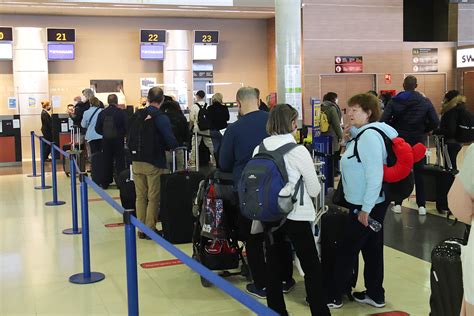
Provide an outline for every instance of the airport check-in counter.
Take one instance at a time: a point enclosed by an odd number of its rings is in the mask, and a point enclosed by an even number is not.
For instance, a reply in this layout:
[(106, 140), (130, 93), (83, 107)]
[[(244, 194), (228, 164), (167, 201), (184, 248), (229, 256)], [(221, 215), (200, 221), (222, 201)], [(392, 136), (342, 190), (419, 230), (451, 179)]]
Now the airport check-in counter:
[(10, 166), (21, 165), (22, 159), (21, 132), (20, 115), (0, 115), (0, 166)]
[(70, 119), (68, 114), (64, 113), (60, 113), (56, 114), (52, 114), (53, 141), (56, 145), (57, 143), (60, 148), (63, 148), (63, 145), (71, 143), (70, 128), (72, 123)]

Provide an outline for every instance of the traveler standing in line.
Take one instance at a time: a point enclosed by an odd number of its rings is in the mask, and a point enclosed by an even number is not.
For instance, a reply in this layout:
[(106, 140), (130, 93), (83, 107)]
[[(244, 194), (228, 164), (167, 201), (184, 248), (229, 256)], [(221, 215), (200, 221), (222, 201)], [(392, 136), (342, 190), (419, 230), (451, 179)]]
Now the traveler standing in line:
[[(408, 143), (413, 146), (417, 143), (426, 143), (426, 135), (438, 127), (439, 121), (437, 114), (430, 100), (415, 90), (417, 87), (417, 80), (415, 76), (410, 75), (405, 78), (403, 83), (404, 91), (399, 93), (386, 105), (380, 121), (385, 122), (395, 128), (400, 136)], [(414, 164), (413, 170), (415, 179), (416, 197), (419, 215), (426, 215), (424, 187), (423, 178), (419, 171), (426, 163), (425, 158)], [(396, 213), (401, 213), (401, 207), (402, 201), (394, 201), (396, 205), (392, 206), (392, 211)]]
[(446, 93), (443, 100), (441, 112), (441, 119), (439, 129), (435, 130), (433, 134), (444, 136), (444, 141), (447, 146), (448, 154), (452, 164), (453, 169), (457, 171), (457, 156), (462, 147), (462, 144), (455, 140), (459, 117), (463, 115), (466, 110), (466, 97), (462, 96), (457, 90), (451, 90)]
[[(323, 288), (322, 271), (312, 229), (312, 225), (316, 218), (314, 205), (311, 199), (317, 197), (321, 189), (315, 169), (312, 157), (304, 146), (298, 146), (288, 152), (283, 157), (288, 175), (288, 182), (295, 187), (302, 176), (304, 186), (303, 195), (297, 194), (297, 200), (294, 204), (294, 208), (288, 215), (284, 224), (273, 233), (273, 245), (267, 237), (266, 243), (267, 297), (267, 305), (281, 315), (288, 315), (283, 295), (283, 285), (279, 276), (279, 271), (283, 269), (282, 264), (286, 262), (286, 257), (287, 238), (292, 243), (304, 272), (304, 277), (307, 299), (312, 315), (330, 315), (327, 303), (327, 296)], [(267, 150), (272, 151), (290, 143), (296, 143), (294, 136), (297, 129), (298, 112), (288, 104), (279, 104), (274, 107), (270, 113), (267, 125), (267, 131), (271, 136), (263, 140), (263, 144)], [(254, 156), (258, 153), (260, 145), (254, 151)]]
[(230, 119), (229, 112), (227, 106), (223, 105), (223, 95), (220, 93), (215, 93), (211, 100), (211, 104), (208, 109), (209, 117), (211, 125), (211, 129), (210, 133), (214, 149), (214, 155), (216, 158), (216, 162), (218, 162), (219, 151), (222, 138), (221, 130), (227, 128), (227, 123)]
[[(331, 136), (332, 140), (333, 167), (334, 172), (336, 171), (340, 157), (341, 147), (341, 143), (343, 136), (343, 132), (341, 126), (341, 121), (342, 115), (340, 110), (336, 102), (337, 100), (337, 94), (333, 92), (329, 92), (324, 95), (322, 104), (321, 105), (321, 109), (326, 115), (328, 119), (329, 127), (328, 131), (320, 134), (326, 136)], [(336, 175), (336, 173), (333, 174)]]
[[(266, 130), (266, 126), (269, 115), (266, 111), (258, 111), (259, 101), (256, 89), (252, 87), (242, 87), (237, 91), (236, 98), (241, 118), (234, 123), (228, 126), (222, 140), (219, 157), (219, 165), (221, 170), (225, 172), (233, 172), (233, 178), (235, 195), (237, 199), (237, 185), (243, 170), (248, 161), (251, 159), (253, 151), (265, 138), (269, 136)], [(266, 273), (264, 253), (264, 238), (263, 233), (257, 234), (250, 234), (252, 221), (245, 218), (238, 213), (238, 227), (241, 239), (246, 241), (246, 249), (248, 262), (251, 273), (254, 282), (246, 285), (246, 291), (250, 294), (262, 299), (266, 299)], [(282, 266), (280, 278), (283, 282), (283, 292), (287, 293), (291, 291), (295, 285), (295, 281), (292, 277), (293, 270), (291, 246), (287, 242), (285, 250), (286, 255), (280, 256), (285, 259), (281, 264)]]
[(101, 186), (105, 189), (113, 182), (114, 168), (115, 166), (115, 173), (118, 177), (121, 171), (125, 169), (124, 139), (126, 132), (126, 116), (125, 112), (117, 107), (118, 99), (117, 95), (111, 93), (108, 97), (108, 102), (109, 106), (98, 114), (95, 131), (102, 136), (102, 145), (104, 164), (104, 182)]
[[(88, 88), (87, 88), (83, 90), (82, 91), (82, 95), (79, 100), (77, 100), (77, 96), (74, 100), (78, 103), (75, 104), (75, 109), (73, 119), (74, 125), (79, 126), (81, 126), (81, 124), (84, 112), (88, 110), (90, 107), (90, 98), (94, 97), (94, 93), (92, 89)], [(82, 134), (85, 134), (85, 130), (81, 130)]]
[(95, 129), (97, 121), (99, 114), (104, 110), (100, 108), (99, 100), (95, 97), (92, 97), (90, 100), (91, 107), (83, 113), (83, 118), (81, 124), (82, 127), (86, 129), (86, 133), (85, 138), (89, 145), (90, 149), (90, 154), (91, 156), (96, 153), (102, 151), (102, 135), (98, 134)]
[(474, 316), (474, 234), (472, 231), (472, 226), (474, 223), (474, 145), (470, 145), (466, 152), (463, 163), (448, 194), (448, 202), (453, 213), (459, 220), (471, 226), (471, 231), (467, 245), (462, 250), (462, 267), (464, 294), (463, 304), (461, 310), (461, 316)]
[(259, 110), (267, 112), (271, 111), (270, 110), (270, 109), (267, 105), (261, 98), (260, 94), (260, 90), (258, 88), (254, 88), (256, 89), (259, 101)]
[[(42, 108), (41, 117), (41, 124), (42, 122), (41, 130), (44, 139), (51, 142), (53, 141), (52, 124), (52, 120), (50, 112), (52, 107), (51, 106), (49, 101), (45, 100), (46, 101), (41, 101)], [(44, 143), (42, 155), (43, 159), (43, 161), (50, 161), (49, 156), (51, 152), (51, 146), (48, 144)]]
[[(167, 101), (165, 100), (161, 106), (160, 111), (164, 112), (169, 119), (171, 125), (172, 131), (177, 141), (179, 146), (187, 147), (187, 142), (189, 139), (189, 134), (188, 123), (186, 118), (181, 110), (179, 103), (175, 101), (171, 100)], [(184, 154), (181, 152), (176, 152), (176, 158), (175, 165), (177, 170), (185, 168), (184, 159)], [(166, 153), (166, 157), (170, 171), (172, 168), (172, 153), (168, 151)]]
[[(196, 102), (192, 106), (190, 110), (189, 121), (190, 128), (193, 132), (189, 165), (194, 166), (196, 162), (196, 151), (199, 151), (199, 146), (202, 140), (205, 145), (209, 150), (211, 157), (214, 152), (213, 144), (210, 135), (210, 123), (207, 112), (208, 105), (205, 101), (205, 91), (200, 90), (195, 94)], [(196, 132), (198, 133), (197, 138), (197, 148), (196, 145)]]
[[(135, 112), (129, 131), (129, 137), (128, 141), (129, 147), (132, 151), (132, 158), (133, 174), (136, 192), (136, 209), (138, 219), (155, 232), (159, 233), (156, 228), (157, 218), (160, 200), (160, 175), (166, 172), (167, 165), (165, 151), (171, 149), (178, 147), (178, 143), (173, 133), (169, 118), (160, 109), (163, 103), (164, 98), (162, 89), (158, 87), (149, 89), (148, 96), (149, 107)], [(151, 149), (143, 152), (151, 153), (151, 156), (141, 157), (140, 161), (135, 160), (133, 152), (134, 147), (140, 147), (139, 143), (134, 145), (131, 143), (138, 138), (145, 140), (155, 140), (150, 142), (144, 141)], [(145, 121), (149, 120), (153, 120), (152, 135), (142, 135), (143, 132), (148, 133), (150, 130), (143, 126), (147, 123), (141, 122), (134, 122), (140, 118)], [(138, 232), (139, 239), (151, 239), (142, 232)], [(136, 137), (132, 136), (134, 133)]]
[[(359, 302), (380, 308), (385, 306), (385, 292), (383, 286), (384, 270), (383, 247), (383, 228), (377, 232), (373, 231), (368, 224), (369, 215), (373, 219), (383, 224), (389, 201), (385, 200), (385, 195), (381, 194), (383, 177), (383, 167), (386, 163), (387, 153), (382, 136), (375, 130), (367, 130), (358, 138), (357, 146), (360, 162), (355, 155), (355, 145), (353, 140), (347, 143), (346, 150), (341, 159), (341, 178), (345, 200), (350, 203), (349, 212), (349, 218), (346, 225), (342, 242), (338, 250), (334, 272), (334, 280), (331, 285), (328, 306), (333, 309), (342, 307), (342, 297), (353, 278), (353, 269), (358, 259), (361, 250), (365, 262), (364, 275), (366, 291), (353, 293), (354, 299)], [(352, 126), (350, 130), (351, 136), (355, 137), (366, 129), (373, 126), (379, 128), (391, 139), (397, 137), (397, 132), (389, 125), (377, 122), (380, 117), (380, 107), (376, 97), (369, 94), (360, 94), (352, 97), (348, 100), (348, 116)]]

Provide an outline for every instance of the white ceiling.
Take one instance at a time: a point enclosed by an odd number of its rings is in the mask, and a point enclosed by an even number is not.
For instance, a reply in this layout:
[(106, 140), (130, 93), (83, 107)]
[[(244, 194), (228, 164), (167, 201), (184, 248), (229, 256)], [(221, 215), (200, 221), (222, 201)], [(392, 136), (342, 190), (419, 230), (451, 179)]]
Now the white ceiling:
[(0, 0), (0, 14), (58, 15), (117, 16), (168, 17), (215, 18), (250, 19), (266, 19), (274, 17), (274, 0), (163, 0), (107, 0), (103, 1), (91, 0), (76, 1), (72, 0), (61, 1), (53, 0), (34, 1), (14, 0)]

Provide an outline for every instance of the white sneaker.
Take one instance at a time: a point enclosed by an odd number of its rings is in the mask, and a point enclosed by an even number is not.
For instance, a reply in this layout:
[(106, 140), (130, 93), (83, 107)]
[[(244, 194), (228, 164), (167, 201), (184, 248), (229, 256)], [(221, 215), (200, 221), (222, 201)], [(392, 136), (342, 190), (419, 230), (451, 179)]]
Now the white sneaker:
[(422, 206), (420, 208), (419, 206), (418, 212), (420, 216), (425, 216), (426, 214), (426, 208)]
[(391, 208), (392, 211), (397, 214), (401, 214), (402, 213), (401, 206), (402, 205), (393, 205)]

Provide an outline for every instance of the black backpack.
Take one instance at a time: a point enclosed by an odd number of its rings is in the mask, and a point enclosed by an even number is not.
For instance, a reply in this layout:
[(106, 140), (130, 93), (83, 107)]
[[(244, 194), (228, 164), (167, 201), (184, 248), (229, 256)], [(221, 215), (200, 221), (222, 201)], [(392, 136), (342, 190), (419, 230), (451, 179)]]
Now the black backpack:
[[(414, 177), (412, 171), (408, 176), (401, 180), (397, 182), (392, 183), (384, 182), (382, 184), (382, 190), (380, 194), (385, 193), (387, 199), (391, 201), (400, 201), (405, 199), (409, 197), (413, 191), (414, 185)], [(387, 153), (387, 166), (391, 167), (397, 163), (397, 157), (392, 147), (393, 143), (391, 139), (380, 129), (376, 127), (371, 126), (361, 131), (352, 141), (355, 141), (354, 147), (354, 151), (353, 155), (348, 157), (349, 159), (355, 157), (356, 157), (357, 161), (361, 162), (358, 151), (357, 147), (357, 143), (362, 134), (369, 129), (377, 131), (382, 137), (384, 142)]]
[(118, 133), (113, 115), (105, 115), (105, 117), (103, 123), (103, 138), (106, 139), (114, 139), (118, 137)]
[(197, 121), (198, 126), (200, 131), (203, 131), (210, 130), (211, 126), (209, 115), (207, 107), (207, 103), (205, 103), (202, 107), (200, 104), (196, 103), (197, 106), (198, 104), (199, 109)]
[(474, 115), (464, 108), (458, 112), (458, 117), (455, 137), (456, 141), (463, 143), (469, 143), (474, 141)]
[(157, 114), (152, 115), (145, 109), (140, 109), (132, 117), (127, 136), (127, 144), (131, 157), (132, 161), (138, 161), (153, 164), (158, 155), (158, 132), (154, 120)]

